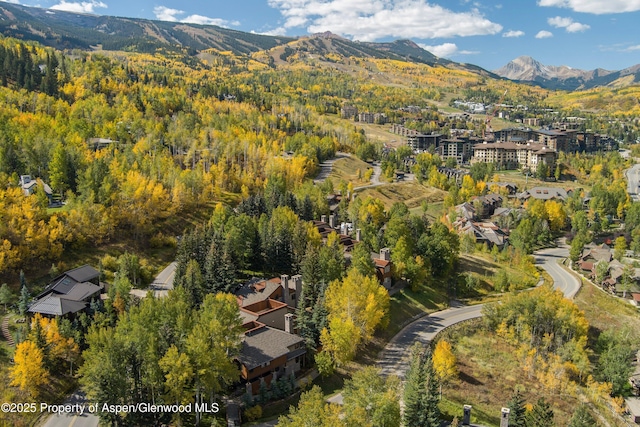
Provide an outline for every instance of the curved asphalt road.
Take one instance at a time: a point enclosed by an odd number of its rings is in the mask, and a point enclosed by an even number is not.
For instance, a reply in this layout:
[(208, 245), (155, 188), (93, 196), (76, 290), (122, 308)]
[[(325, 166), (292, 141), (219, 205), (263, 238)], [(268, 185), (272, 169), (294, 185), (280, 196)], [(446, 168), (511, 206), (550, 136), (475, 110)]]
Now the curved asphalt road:
[[(409, 366), (409, 351), (412, 344), (416, 341), (426, 344), (433, 339), (435, 335), (447, 327), (466, 320), (481, 317), (482, 305), (468, 306), (459, 305), (424, 317), (407, 326), (395, 336), (379, 354), (377, 365), (382, 371), (383, 376), (393, 374), (403, 378), (405, 373)], [(537, 264), (547, 271), (554, 281), (554, 288), (562, 291), (567, 298), (573, 298), (580, 288), (580, 281), (557, 264), (560, 259), (568, 257), (569, 251), (566, 245), (562, 244), (558, 247), (539, 251), (534, 254)]]

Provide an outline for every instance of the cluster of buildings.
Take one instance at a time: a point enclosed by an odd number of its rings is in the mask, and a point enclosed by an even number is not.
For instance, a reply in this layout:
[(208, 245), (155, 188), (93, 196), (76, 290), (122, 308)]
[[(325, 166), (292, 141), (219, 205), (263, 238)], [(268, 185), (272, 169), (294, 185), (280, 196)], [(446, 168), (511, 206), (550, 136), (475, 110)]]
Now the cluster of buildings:
[[(584, 247), (579, 259), (576, 263), (582, 273), (592, 279), (596, 279), (597, 264), (601, 262), (606, 263), (607, 269), (606, 274), (602, 281), (601, 285), (603, 289), (615, 295), (631, 299), (637, 306), (640, 302), (640, 268), (637, 268), (630, 264), (626, 264), (617, 260), (613, 259), (613, 250), (606, 242), (599, 245), (591, 244)], [(630, 280), (629, 284), (623, 284), (623, 277), (625, 273), (629, 274), (628, 280)], [(628, 269), (626, 273), (624, 269)]]
[(346, 105), (341, 108), (341, 118), (348, 119), (352, 119), (356, 121), (364, 123), (377, 124), (384, 124), (388, 123), (388, 118), (386, 114), (384, 113), (359, 112), (358, 108), (354, 106)]
[[(616, 148), (616, 141), (606, 136), (590, 132), (579, 131), (561, 123), (556, 123), (559, 128), (549, 129), (532, 129), (528, 127), (508, 128), (493, 132), (493, 138), (482, 138), (471, 135), (469, 131), (465, 132), (452, 132), (449, 138), (437, 133), (425, 134), (398, 124), (391, 124), (390, 132), (405, 138), (407, 145), (415, 152), (432, 151), (444, 159), (455, 158), (458, 164), (479, 163), (477, 162), (493, 163), (504, 169), (521, 169), (536, 170), (543, 162), (553, 171), (559, 152), (593, 152), (603, 150), (612, 150)], [(539, 123), (539, 119), (532, 119), (527, 122), (533, 124)]]
[(456, 218), (453, 224), (460, 235), (471, 235), (477, 244), (485, 244), (490, 248), (496, 246), (501, 249), (508, 244), (510, 231), (508, 224), (513, 222), (504, 220), (511, 215), (517, 218), (524, 212), (522, 208), (517, 209), (502, 207), (505, 197), (515, 197), (523, 203), (529, 199), (566, 201), (571, 195), (571, 190), (553, 187), (537, 187), (518, 193), (516, 184), (505, 182), (488, 182), (487, 187), (494, 192), (481, 196), (477, 196), (468, 201), (454, 207), (456, 214)]
[[(242, 348), (237, 360), (240, 371), (240, 382), (246, 387), (246, 391), (254, 395), (259, 393), (262, 384), (270, 385), (275, 380), (297, 374), (305, 368), (307, 361), (307, 347), (304, 339), (298, 335), (295, 323), (295, 314), (302, 291), (302, 275), (283, 275), (269, 279), (252, 279), (241, 286), (235, 293), (244, 329)], [(90, 309), (91, 304), (105, 298), (106, 283), (100, 283), (100, 273), (91, 266), (86, 265), (60, 274), (34, 300), (28, 309), (29, 313), (50, 317), (63, 317), (74, 318), (82, 312)], [(313, 224), (325, 240), (331, 232), (336, 232), (346, 261), (350, 263), (351, 251), (360, 241), (360, 230), (355, 230), (347, 224), (337, 222), (337, 215), (324, 216)], [(392, 263), (389, 248), (382, 248), (380, 252), (371, 254), (379, 283), (389, 290), (392, 285)], [(334, 203), (342, 196), (331, 196)]]

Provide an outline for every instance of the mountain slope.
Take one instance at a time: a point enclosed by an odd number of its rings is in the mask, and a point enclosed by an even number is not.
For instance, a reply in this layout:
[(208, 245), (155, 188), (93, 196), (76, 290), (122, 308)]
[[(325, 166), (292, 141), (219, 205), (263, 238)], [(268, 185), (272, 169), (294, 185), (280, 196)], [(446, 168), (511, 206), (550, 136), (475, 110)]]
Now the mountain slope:
[(0, 31), (4, 36), (37, 41), (43, 44), (60, 49), (88, 49), (99, 44), (106, 50), (121, 50), (154, 51), (159, 48), (171, 48), (180, 47), (198, 50), (211, 48), (245, 54), (267, 49), (292, 40), (287, 37), (275, 37), (242, 32), (214, 26), (145, 20), (64, 12), (6, 3), (0, 3)]
[(408, 39), (385, 43), (369, 43), (352, 41), (330, 33), (324, 33), (301, 38), (277, 37), (243, 32), (215, 26), (83, 14), (23, 6), (10, 3), (0, 3), (0, 34), (25, 40), (32, 40), (59, 49), (90, 49), (98, 46), (106, 50), (125, 50), (141, 52), (154, 52), (159, 49), (180, 51), (192, 54), (209, 49), (232, 52), (239, 55), (249, 55), (253, 53), (267, 51), (275, 58), (285, 58), (298, 52), (321, 55), (335, 54), (345, 57), (388, 59), (407, 61), (468, 71), (485, 76), (497, 78), (498, 76), (477, 66), (458, 63), (437, 57)]
[(528, 56), (520, 56), (499, 69), (493, 71), (499, 76), (521, 82), (533, 83), (548, 89), (560, 89), (569, 90), (588, 89), (601, 86), (619, 86), (640, 83), (640, 64), (620, 71), (611, 71), (599, 68), (591, 71), (576, 69), (566, 66), (551, 66), (545, 65)]

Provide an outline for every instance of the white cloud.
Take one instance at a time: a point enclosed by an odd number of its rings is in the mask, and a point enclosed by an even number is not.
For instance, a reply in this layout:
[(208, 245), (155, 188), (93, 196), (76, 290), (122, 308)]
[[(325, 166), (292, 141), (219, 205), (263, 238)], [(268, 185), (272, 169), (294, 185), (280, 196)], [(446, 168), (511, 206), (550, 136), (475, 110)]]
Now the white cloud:
[(459, 50), (455, 43), (444, 43), (440, 45), (434, 45), (432, 46), (423, 44), (419, 44), (420, 47), (430, 52), (439, 57), (444, 58), (449, 58), (456, 55), (461, 55), (476, 54), (479, 52), (463, 50)]
[(546, 7), (559, 7), (572, 9), (577, 12), (581, 12), (595, 14), (621, 13), (639, 11), (640, 9), (640, 0), (538, 0), (538, 5)]
[(282, 36), (286, 35), (286, 28), (282, 26), (271, 30), (265, 31), (251, 31), (252, 33), (265, 35), (274, 36)]
[(19, 0), (0, 0), (0, 1), (8, 3), (16, 4), (20, 4)]
[(58, 10), (70, 12), (81, 13), (89, 13), (91, 14), (96, 13), (94, 8), (108, 8), (107, 4), (100, 1), (80, 2), (70, 2), (63, 0), (59, 3), (49, 8), (53, 10)]
[(523, 31), (519, 30), (511, 30), (502, 34), (502, 37), (511, 38), (515, 38), (520, 37), (525, 35), (525, 33)]
[(457, 53), (458, 49), (457, 45), (453, 43), (445, 43), (441, 45), (432, 46), (420, 44), (420, 47), (430, 52), (439, 57), (449, 57)]
[(559, 28), (565, 28), (567, 32), (572, 33), (579, 32), (583, 32), (591, 28), (589, 25), (576, 22), (574, 22), (572, 18), (568, 17), (564, 18), (559, 16), (547, 19), (548, 24), (554, 27)]
[(169, 21), (171, 22), (178, 21), (176, 15), (180, 15), (185, 13), (184, 11), (176, 9), (169, 8), (164, 6), (156, 6), (153, 11), (155, 16), (158, 20), (165, 21)]
[(581, 32), (583, 32), (591, 28), (590, 27), (589, 25), (575, 22), (566, 27), (566, 31), (570, 33)]
[(545, 30), (541, 30), (543, 31), (539, 31), (535, 36), (535, 38), (540, 39), (549, 38), (553, 37), (553, 33), (550, 32)]
[(455, 12), (438, 5), (429, 3), (425, 0), (270, 0), (268, 5), (279, 10), (285, 19), (284, 28), (304, 27), (311, 33), (329, 31), (363, 41), (372, 41), (386, 37), (409, 38), (446, 38), (458, 36), (470, 36), (496, 34), (502, 31), (502, 26), (485, 18), (476, 7), (467, 12)]
[(195, 14), (187, 17), (181, 20), (181, 22), (188, 23), (198, 24), (203, 25), (230, 26), (239, 26), (241, 22), (235, 21), (228, 21), (223, 19), (217, 18), (212, 18), (205, 16)]
[(636, 45), (628, 47), (623, 51), (630, 51), (628, 52), (639, 51), (640, 49), (640, 45)]
[(156, 18), (161, 21), (178, 22), (189, 23), (203, 25), (214, 25), (224, 27), (241, 25), (239, 21), (229, 21), (218, 18), (212, 18), (205, 16), (196, 14), (190, 15), (185, 18), (179, 18), (180, 15), (184, 15), (186, 11), (166, 7), (164, 6), (156, 6), (153, 11)]

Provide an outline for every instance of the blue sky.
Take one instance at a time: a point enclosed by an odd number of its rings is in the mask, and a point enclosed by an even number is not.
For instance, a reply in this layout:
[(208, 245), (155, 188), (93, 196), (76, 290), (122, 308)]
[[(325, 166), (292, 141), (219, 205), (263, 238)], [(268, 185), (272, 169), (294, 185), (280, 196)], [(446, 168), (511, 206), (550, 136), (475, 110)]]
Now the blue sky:
[(329, 31), (353, 40), (370, 41), (388, 41), (405, 37), (412, 40), (439, 56), (494, 69), (521, 55), (531, 56), (547, 65), (564, 65), (584, 69), (604, 68), (614, 71), (640, 63), (640, 0), (347, 0), (182, 0), (93, 0), (85, 1), (63, 0), (10, 0), (25, 5), (87, 13), (218, 25), (243, 31), (293, 36)]

